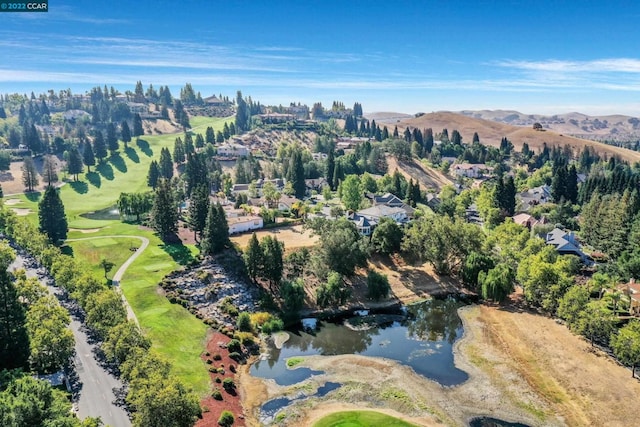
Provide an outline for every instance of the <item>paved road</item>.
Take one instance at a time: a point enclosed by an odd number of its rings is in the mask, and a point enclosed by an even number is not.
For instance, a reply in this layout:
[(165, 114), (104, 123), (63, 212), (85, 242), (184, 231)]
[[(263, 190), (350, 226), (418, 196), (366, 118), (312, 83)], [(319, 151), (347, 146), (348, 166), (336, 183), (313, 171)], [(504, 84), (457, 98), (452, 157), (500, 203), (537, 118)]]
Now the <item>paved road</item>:
[(91, 240), (103, 238), (133, 238), (141, 240), (141, 245), (122, 265), (115, 273), (112, 279), (112, 285), (120, 295), (127, 310), (127, 315), (128, 319), (132, 320), (139, 326), (137, 318), (121, 290), (119, 285), (122, 278), (127, 269), (143, 252), (149, 246), (149, 239), (145, 237), (129, 235), (119, 235), (115, 236), (98, 236), (74, 239), (69, 239), (66, 241), (74, 241)]
[[(70, 326), (75, 339), (75, 350), (74, 363), (78, 380), (74, 388), (77, 393), (76, 407), (80, 418), (93, 417), (100, 417), (105, 424), (114, 427), (128, 427), (132, 425), (127, 413), (122, 407), (116, 404), (117, 398), (114, 391), (122, 388), (122, 383), (102, 366), (95, 357), (96, 345), (87, 334), (86, 329), (83, 325), (81, 316), (72, 306), (68, 306), (72, 319)], [(118, 270), (114, 275), (113, 280), (114, 286), (118, 286), (121, 279), (126, 270), (137, 257), (145, 250), (149, 243), (149, 239), (139, 236), (98, 236), (79, 240), (97, 239), (103, 237), (128, 237), (140, 239), (142, 244)], [(24, 268), (28, 277), (40, 278), (38, 274), (37, 268), (29, 266), (30, 264), (25, 257), (18, 255), (14, 263), (10, 266), (10, 270)], [(122, 294), (121, 294), (127, 309), (128, 317), (137, 323), (136, 317)], [(45, 279), (42, 283), (46, 285), (51, 293), (58, 296), (62, 293), (60, 289), (49, 285)]]

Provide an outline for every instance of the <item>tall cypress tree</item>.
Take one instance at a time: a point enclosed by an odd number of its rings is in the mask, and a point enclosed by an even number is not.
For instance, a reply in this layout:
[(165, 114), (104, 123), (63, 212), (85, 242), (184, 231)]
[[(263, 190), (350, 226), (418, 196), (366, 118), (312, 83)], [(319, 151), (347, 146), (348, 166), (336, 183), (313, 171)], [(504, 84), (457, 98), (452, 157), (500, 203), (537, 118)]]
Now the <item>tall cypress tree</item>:
[(95, 155), (100, 163), (106, 158), (108, 154), (106, 145), (102, 131), (97, 131), (94, 141), (94, 151)]
[(334, 181), (335, 159), (334, 150), (330, 148), (328, 155), (326, 165), (326, 171), (325, 173), (326, 179), (328, 183), (332, 190), (335, 190), (333, 186)]
[(167, 179), (171, 179), (173, 176), (173, 163), (170, 152), (169, 152), (168, 148), (165, 147), (161, 149), (159, 165), (160, 177)]
[(66, 239), (68, 226), (64, 206), (56, 189), (52, 187), (47, 187), (43, 196), (39, 203), (39, 208), (38, 212), (39, 220), (39, 227), (40, 231), (47, 235), (49, 239), (52, 243), (57, 245)]
[(264, 261), (264, 254), (256, 235), (254, 231), (251, 237), (247, 246), (244, 252), (244, 258), (247, 269), (249, 276), (254, 282), (258, 276), (262, 274), (262, 272)]
[(213, 255), (222, 252), (229, 241), (228, 226), (225, 213), (221, 205), (218, 203), (215, 205), (210, 205), (206, 223), (202, 245), (202, 252), (206, 255)]
[(188, 212), (190, 230), (194, 231), (194, 238), (197, 240), (202, 238), (206, 224), (210, 204), (209, 199), (209, 189), (207, 185), (202, 184), (197, 186), (191, 194)]
[(133, 127), (133, 135), (136, 137), (143, 135), (144, 135), (144, 131), (141, 117), (137, 112), (134, 116)]
[(127, 148), (127, 144), (131, 141), (131, 131), (128, 124), (126, 120), (123, 120), (121, 126), (121, 138), (124, 143), (125, 149)]
[(151, 187), (155, 190), (157, 186), (158, 182), (160, 178), (160, 172), (158, 163), (156, 160), (152, 160), (150, 164), (149, 169), (147, 176), (147, 185)]
[(155, 194), (151, 214), (151, 220), (153, 227), (158, 233), (163, 241), (178, 231), (178, 219), (179, 215), (173, 191), (170, 184), (169, 180), (165, 179), (160, 179)]
[(117, 137), (115, 125), (111, 122), (107, 125), (107, 144), (108, 148), (111, 153), (112, 154), (119, 149), (118, 139)]
[(93, 150), (92, 145), (88, 140), (85, 144), (83, 154), (83, 162), (87, 167), (87, 172), (90, 172), (90, 167), (95, 165), (95, 156)]
[(568, 172), (566, 185), (565, 192), (565, 199), (573, 204), (577, 203), (578, 195), (578, 180), (576, 166), (573, 164), (569, 167)]
[(294, 189), (295, 197), (300, 199), (304, 198), (306, 190), (305, 178), (304, 171), (304, 167), (302, 162), (302, 158), (299, 147), (292, 150), (287, 177), (288, 181), (291, 182), (293, 189)]

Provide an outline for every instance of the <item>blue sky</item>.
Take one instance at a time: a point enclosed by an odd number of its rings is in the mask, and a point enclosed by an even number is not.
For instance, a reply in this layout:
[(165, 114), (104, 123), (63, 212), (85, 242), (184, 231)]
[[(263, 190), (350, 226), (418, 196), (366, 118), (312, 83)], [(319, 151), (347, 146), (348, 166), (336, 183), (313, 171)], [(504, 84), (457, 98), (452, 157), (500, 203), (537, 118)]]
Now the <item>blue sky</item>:
[(49, 13), (0, 13), (0, 93), (71, 89), (78, 94), (96, 85), (112, 85), (121, 91), (133, 89), (136, 81), (169, 86), (176, 97), (186, 81), (205, 96), (221, 93), (233, 97), (238, 90), (265, 104), (277, 104), (343, 101), (348, 106), (360, 101), (365, 111), (394, 111), (407, 113), (470, 109), (512, 109), (527, 113), (560, 113), (574, 111), (596, 114), (623, 113), (640, 117), (640, 1), (525, 1), (493, 0), (459, 1), (277, 1), (121, 1), (49, 0)]

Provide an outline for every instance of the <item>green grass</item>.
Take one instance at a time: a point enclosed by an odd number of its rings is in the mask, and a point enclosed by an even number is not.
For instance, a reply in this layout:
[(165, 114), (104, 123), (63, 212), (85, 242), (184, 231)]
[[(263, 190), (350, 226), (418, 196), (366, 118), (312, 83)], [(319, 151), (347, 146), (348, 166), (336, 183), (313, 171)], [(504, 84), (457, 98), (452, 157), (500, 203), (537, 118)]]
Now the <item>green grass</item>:
[(206, 128), (210, 126), (215, 130), (213, 131), (222, 130), (225, 122), (229, 124), (235, 120), (233, 116), (225, 118), (211, 117), (196, 116), (189, 119), (191, 126), (192, 131), (196, 133), (200, 133), (205, 137)]
[(288, 358), (286, 362), (287, 367), (292, 368), (304, 361), (304, 358), (302, 357), (290, 357), (292, 358)]
[(375, 411), (343, 411), (333, 413), (326, 416), (314, 423), (312, 427), (376, 427), (380, 426), (391, 427), (417, 427), (416, 425), (404, 421)]

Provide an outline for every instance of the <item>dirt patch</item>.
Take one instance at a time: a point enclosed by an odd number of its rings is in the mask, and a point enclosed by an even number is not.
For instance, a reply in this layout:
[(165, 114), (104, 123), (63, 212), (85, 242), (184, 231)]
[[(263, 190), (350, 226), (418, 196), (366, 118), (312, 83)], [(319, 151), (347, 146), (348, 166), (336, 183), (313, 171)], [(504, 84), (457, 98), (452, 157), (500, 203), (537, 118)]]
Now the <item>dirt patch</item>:
[(22, 203), (23, 202), (19, 199), (8, 199), (4, 201), (4, 204), (8, 206), (14, 206), (14, 205)]
[(426, 166), (414, 160), (399, 162), (394, 156), (387, 156), (388, 169), (392, 174), (396, 169), (408, 180), (412, 179), (419, 183), (421, 188), (427, 191), (434, 191), (439, 192), (445, 185), (453, 185), (454, 183), (451, 179), (441, 172), (435, 169)]
[[(259, 230), (255, 232), (258, 239), (261, 239), (267, 235), (277, 238), (278, 241), (284, 242), (285, 250), (306, 247), (310, 247), (315, 245), (319, 239), (319, 235), (311, 235), (310, 230), (304, 230), (302, 225), (295, 225), (266, 230)], [(246, 248), (251, 237), (252, 233), (246, 233), (244, 234), (231, 236), (230, 238), (233, 243), (238, 245), (242, 249)]]
[[(321, 404), (312, 408), (311, 411), (306, 414), (301, 425), (310, 426), (324, 417), (332, 413), (337, 412), (355, 410), (362, 410), (362, 406), (347, 403), (334, 402), (330, 403)], [(441, 423), (433, 419), (429, 419), (413, 417), (409, 417), (403, 414), (393, 410), (381, 408), (378, 408), (374, 411), (383, 413), (387, 415), (395, 417), (416, 425), (425, 427), (442, 426)], [(367, 408), (367, 410), (372, 410), (374, 409)]]
[[(197, 421), (195, 427), (217, 427), (219, 418), (223, 410), (227, 410), (232, 412), (235, 418), (234, 426), (246, 426), (245, 422), (241, 400), (243, 394), (240, 387), (233, 393), (226, 392), (222, 385), (222, 381), (226, 378), (234, 379), (235, 383), (239, 384), (238, 374), (232, 372), (231, 367), (232, 366), (239, 370), (238, 363), (229, 357), (229, 352), (226, 348), (226, 344), (230, 341), (230, 338), (219, 332), (214, 332), (208, 337), (206, 351), (210, 354), (203, 353), (202, 358), (209, 368), (214, 368), (223, 369), (225, 373), (210, 373), (211, 380), (213, 385), (213, 390), (218, 389), (222, 395), (222, 400), (217, 400), (210, 396), (201, 401), (201, 406), (203, 409), (203, 418)], [(220, 355), (221, 360), (214, 360), (214, 355)], [(217, 383), (215, 378), (219, 378), (221, 382)], [(208, 359), (212, 363), (207, 363)]]

